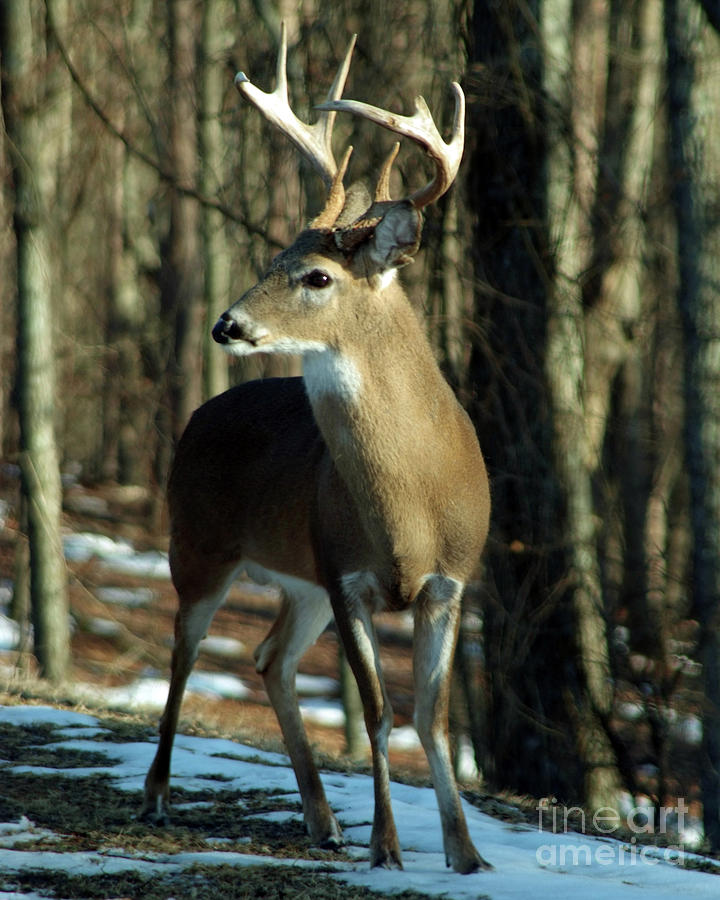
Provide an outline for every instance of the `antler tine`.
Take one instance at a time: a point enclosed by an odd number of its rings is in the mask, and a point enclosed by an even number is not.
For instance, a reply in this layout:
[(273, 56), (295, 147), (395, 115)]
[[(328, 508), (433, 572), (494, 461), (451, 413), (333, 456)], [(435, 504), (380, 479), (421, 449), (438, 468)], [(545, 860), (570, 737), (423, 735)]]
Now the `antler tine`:
[[(265, 92), (255, 86), (243, 71), (235, 75), (235, 85), (239, 92), (261, 112), (263, 116), (287, 136), (318, 171), (329, 190), (338, 169), (332, 151), (331, 142), (335, 111), (324, 111), (317, 122), (312, 125), (302, 122), (293, 112), (289, 103), (286, 65), (287, 55), (287, 34), (284, 21), (281, 28), (281, 38), (276, 67), (276, 87), (271, 93)], [(357, 36), (353, 36), (328, 95), (328, 102), (336, 102), (340, 97), (344, 88), (355, 43)]]
[(346, 151), (330, 187), (325, 205), (322, 211), (309, 223), (309, 227), (315, 229), (329, 229), (333, 227), (343, 208), (345, 200), (343, 181), (349, 162), (354, 147), (349, 146)]
[[(357, 37), (357, 34), (352, 34), (343, 59), (339, 67), (334, 80), (327, 94), (326, 102), (332, 102), (340, 100), (345, 86)], [(321, 134), (328, 151), (332, 157), (332, 149), (331, 145), (332, 133), (337, 112), (330, 110), (322, 110), (320, 118), (311, 128), (316, 130)]]
[(409, 117), (395, 114), (359, 101), (338, 99), (326, 102), (316, 108), (325, 111), (346, 111), (376, 123), (418, 143), (434, 161), (436, 168), (435, 176), (431, 182), (411, 195), (409, 199), (417, 209), (421, 209), (436, 200), (446, 192), (456, 177), (462, 156), (464, 144), (464, 124), (465, 102), (463, 91), (458, 83), (453, 82), (452, 87), (455, 98), (455, 106), (451, 140), (446, 143), (441, 136), (423, 97), (416, 98), (414, 115)]
[(374, 203), (388, 202), (391, 200), (390, 191), (390, 179), (392, 167), (399, 151), (400, 146), (400, 142), (395, 142), (383, 165), (381, 172), (376, 185), (374, 197)]

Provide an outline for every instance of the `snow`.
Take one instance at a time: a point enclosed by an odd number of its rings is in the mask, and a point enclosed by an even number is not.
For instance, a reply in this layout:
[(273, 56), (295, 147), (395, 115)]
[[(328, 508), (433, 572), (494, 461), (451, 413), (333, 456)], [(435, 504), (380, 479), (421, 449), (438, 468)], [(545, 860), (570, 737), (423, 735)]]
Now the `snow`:
[(95, 595), (101, 602), (128, 607), (137, 607), (146, 606), (150, 604), (154, 598), (154, 593), (150, 589), (141, 587), (132, 587), (134, 588), (106, 586), (95, 588)]
[(244, 699), (249, 695), (250, 691), (238, 677), (229, 674), (193, 671), (188, 680), (187, 690), (209, 697), (233, 699)]
[(116, 687), (97, 687), (93, 685), (79, 685), (78, 694), (87, 703), (101, 703), (111, 709), (126, 709), (130, 710), (151, 709), (162, 709), (167, 699), (168, 691), (168, 679), (159, 677), (143, 676), (130, 684)]
[(170, 578), (170, 572), (167, 554), (156, 551), (148, 551), (127, 556), (110, 557), (103, 560), (104, 565), (116, 572), (137, 577), (156, 578)]
[(115, 560), (121, 557), (132, 556), (135, 551), (130, 541), (118, 540), (100, 534), (84, 532), (66, 534), (63, 538), (63, 549), (66, 560), (73, 562), (86, 562), (95, 557), (107, 560)]
[[(167, 699), (169, 685), (168, 678), (152, 675), (144, 675), (128, 685), (113, 687), (98, 687), (91, 685), (78, 685), (78, 693), (86, 703), (94, 702), (111, 709), (127, 709), (131, 710), (152, 709), (162, 709)], [(186, 694), (195, 694), (215, 699), (229, 699), (240, 700), (249, 697), (250, 691), (240, 678), (229, 674), (194, 670), (189, 678), (186, 689)]]
[(222, 657), (238, 657), (245, 651), (245, 647), (243, 643), (237, 639), (231, 637), (216, 635), (210, 635), (200, 642), (200, 651)]
[(20, 628), (16, 622), (4, 615), (0, 614), (0, 650), (12, 650), (18, 646), (20, 639)]
[(84, 625), (85, 629), (90, 633), (100, 637), (113, 638), (122, 635), (124, 630), (122, 625), (118, 622), (98, 617), (90, 617), (85, 620)]
[(156, 551), (138, 552), (128, 540), (116, 539), (100, 534), (84, 532), (66, 534), (63, 538), (63, 548), (66, 559), (72, 562), (86, 562), (95, 557), (99, 559), (106, 568), (118, 573), (142, 577), (159, 578), (168, 578), (170, 574), (167, 554)]
[(299, 706), (303, 719), (309, 722), (326, 727), (343, 727), (345, 720), (344, 711), (340, 700), (332, 701), (315, 698), (310, 698), (300, 702)]
[(296, 677), (296, 689), (299, 695), (308, 697), (315, 696), (325, 697), (338, 695), (340, 690), (340, 684), (336, 679), (325, 676), (315, 676), (298, 673)]
[[(412, 888), (427, 895), (462, 900), (484, 896), (497, 900), (517, 900), (521, 898), (568, 900), (585, 895), (597, 900), (630, 900), (642, 894), (660, 900), (681, 897), (692, 900), (716, 897), (720, 883), (715, 875), (683, 867), (690, 854), (574, 833), (553, 834), (534, 823), (520, 824), (495, 819), (465, 804), (471, 836), (495, 870), (466, 877), (446, 870), (436, 798), (432, 790), (392, 783), (392, 799), (405, 865), (404, 871), (370, 870), (367, 859), (373, 799), (371, 778), (363, 775), (323, 773), (322, 781), (349, 843), (351, 860), (278, 860), (217, 849), (200, 852), (149, 854), (136, 859), (129, 851), (61, 853), (52, 852), (52, 834), (34, 826), (27, 817), (0, 825), (0, 871), (6, 874), (22, 870), (50, 868), (86, 875), (133, 870), (147, 875), (175, 872), (195, 864), (268, 865), (301, 865), (331, 871), (336, 879), (387, 894)], [(173, 760), (173, 784), (189, 791), (266, 789), (285, 794), (289, 805), (299, 802), (294, 774), (283, 754), (265, 752), (228, 740), (178, 735)], [(99, 743), (92, 738), (102, 736), (103, 726), (93, 716), (47, 707), (0, 707), (0, 725), (46, 722), (58, 728), (58, 746), (107, 754), (107, 765), (62, 770), (66, 777), (82, 777), (92, 773), (107, 773), (119, 789), (139, 791), (155, 750), (154, 742)], [(41, 851), (22, 850), (22, 842), (41, 835), (49, 841)], [(275, 822), (293, 818), (294, 812), (279, 810), (263, 816)], [(46, 768), (5, 763), (10, 771), (47, 772)], [(0, 893), (2, 900), (14, 895)]]

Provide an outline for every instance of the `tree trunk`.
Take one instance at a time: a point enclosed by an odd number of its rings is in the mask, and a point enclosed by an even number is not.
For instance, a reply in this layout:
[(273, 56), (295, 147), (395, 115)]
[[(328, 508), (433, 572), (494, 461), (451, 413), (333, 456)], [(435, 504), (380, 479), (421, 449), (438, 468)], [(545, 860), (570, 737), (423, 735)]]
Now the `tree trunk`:
[[(158, 395), (149, 390), (143, 355), (151, 356), (144, 345), (148, 338), (148, 324), (155, 321), (153, 298), (146, 284), (147, 274), (158, 269), (158, 256), (154, 241), (149, 232), (148, 200), (155, 186), (155, 174), (131, 153), (122, 141), (112, 137), (108, 152), (111, 161), (110, 214), (112, 227), (108, 247), (108, 299), (105, 323), (105, 361), (103, 387), (103, 437), (98, 469), (103, 479), (126, 484), (146, 484), (152, 470), (153, 442), (149, 437)], [(144, 49), (152, 22), (151, 0), (135, 0), (124, 20), (125, 38), (133, 65), (133, 91), (129, 96), (119, 88), (115, 97), (113, 121), (124, 132), (137, 139), (139, 119), (136, 98), (157, 89), (162, 77)]]
[[(555, 275), (550, 291), (547, 352), (545, 369), (552, 408), (555, 466), (565, 494), (565, 539), (570, 565), (570, 587), (576, 623), (576, 641), (585, 683), (577, 719), (579, 752), (585, 771), (585, 804), (592, 809), (603, 807), (618, 809), (622, 784), (615, 756), (605, 727), (612, 713), (613, 691), (597, 545), (585, 403), (585, 326), (581, 275), (586, 271), (589, 254), (583, 250), (591, 230), (588, 207), (583, 202), (583, 193), (572, 176), (578, 169), (575, 148), (583, 145), (571, 124), (579, 119), (573, 114), (574, 104), (582, 103), (588, 96), (573, 76), (574, 61), (586, 51), (584, 39), (594, 45), (596, 35), (577, 32), (573, 43), (572, 0), (544, 0), (541, 22), (546, 52), (544, 85), (548, 103), (548, 222), (554, 257)], [(594, 184), (594, 175), (585, 173), (585, 177)]]
[(18, 645), (17, 667), (21, 673), (29, 674), (31, 670), (30, 656), (33, 654), (31, 620), (30, 551), (28, 538), (27, 501), (25, 494), (21, 492), (19, 516), (19, 528), (14, 550), (15, 554), (13, 576), (13, 590), (9, 613), (10, 617), (18, 624), (20, 630)]
[(702, 787), (705, 832), (712, 851), (720, 851), (720, 555), (720, 319), (720, 230), (717, 213), (720, 206), (720, 92), (714, 64), (720, 53), (719, 36), (708, 28), (699, 5), (688, 0), (665, 0), (669, 100), (669, 149), (677, 229), (679, 275), (678, 300), (685, 343), (685, 454), (689, 478), (692, 541), (693, 600), (700, 627), (700, 652), (704, 682)]
[[(634, 67), (635, 83), (632, 112), (623, 141), (624, 152), (616, 178), (619, 200), (613, 211), (612, 247), (606, 248), (611, 260), (602, 273), (597, 295), (588, 314), (585, 328), (587, 336), (587, 384), (584, 391), (587, 417), (589, 463), (595, 468), (599, 466), (615, 376), (633, 350), (632, 343), (635, 327), (643, 312), (643, 272), (646, 237), (644, 214), (647, 207), (654, 157), (655, 126), (658, 116), (662, 47), (662, 12), (655, 0), (642, 0), (637, 38), (637, 60)], [(577, 133), (578, 143), (582, 143), (582, 134)], [(589, 261), (587, 257), (580, 262), (587, 266)], [(582, 55), (582, 47), (575, 54)], [(576, 101), (582, 103), (582, 95)]]
[(489, 785), (537, 795), (578, 796), (583, 788), (565, 696), (577, 690), (572, 623), (557, 601), (565, 567), (558, 537), (559, 522), (558, 489), (552, 465), (551, 432), (543, 369), (546, 339), (545, 206), (544, 136), (538, 92), (541, 75), (541, 54), (537, 39), (537, 3), (476, 3), (473, 14), (470, 65), (465, 87), (468, 99), (467, 145), (468, 207), (475, 211), (473, 239), (474, 286), (473, 340), (467, 380), (468, 404), (489, 467), (493, 492), (492, 538), (486, 548), (483, 581), (485, 671), (487, 683), (486, 749), (476, 741), (476, 752)]
[(142, 341), (146, 314), (142, 301), (141, 277), (130, 242), (138, 237), (130, 238), (127, 228), (128, 207), (137, 202), (132, 175), (127, 171), (137, 165), (119, 140), (109, 148), (115, 180), (110, 205), (112, 228), (108, 250), (108, 299), (106, 315), (105, 348), (106, 355), (103, 388), (103, 437), (99, 469), (103, 479), (126, 484), (140, 484), (146, 481), (148, 473), (146, 440), (149, 406), (147, 392), (143, 391)]
[(50, 264), (47, 242), (48, 192), (54, 180), (46, 165), (50, 155), (40, 149), (52, 136), (45, 134), (40, 122), (42, 75), (39, 33), (44, 11), (42, 4), (21, 0), (7, 0), (2, 6), (1, 48), (3, 113), (12, 155), (15, 195), (14, 224), (17, 252), (17, 299), (18, 347), (17, 390), (20, 430), (22, 486), (26, 497), (31, 574), (31, 601), (36, 653), (42, 676), (57, 683), (66, 676), (69, 660), (69, 625), (67, 579), (60, 534), (62, 492), (54, 427), (55, 363), (53, 349), (53, 328), (57, 316), (52, 307), (48, 276)]
[[(223, 188), (226, 175), (225, 168), (226, 148), (221, 121), (225, 91), (229, 80), (223, 54), (230, 43), (225, 25), (229, 16), (229, 5), (226, 0), (207, 0), (203, 7), (202, 40), (201, 100), (199, 136), (200, 140), (201, 189), (205, 197), (216, 197)], [(205, 286), (204, 373), (204, 393), (206, 397), (216, 396), (229, 386), (227, 357), (212, 339), (209, 326), (235, 298), (230, 296), (230, 262), (223, 214), (205, 205), (202, 224)]]
[(202, 354), (203, 312), (201, 302), (201, 275), (199, 245), (199, 213), (197, 201), (180, 189), (195, 187), (198, 152), (195, 95), (197, 71), (196, 63), (195, 20), (196, 4), (190, 0), (173, 0), (168, 4), (170, 68), (170, 116), (169, 153), (171, 169), (177, 185), (171, 192), (169, 233), (163, 261), (162, 306), (174, 351), (168, 365), (170, 433), (167, 437), (177, 440), (193, 411), (200, 405), (202, 398)]

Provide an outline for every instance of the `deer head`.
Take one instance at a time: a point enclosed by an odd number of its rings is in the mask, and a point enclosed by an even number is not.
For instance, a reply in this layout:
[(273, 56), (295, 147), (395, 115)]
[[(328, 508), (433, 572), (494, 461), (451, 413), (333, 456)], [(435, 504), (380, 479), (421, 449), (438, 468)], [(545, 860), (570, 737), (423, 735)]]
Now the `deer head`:
[[(415, 114), (407, 118), (358, 101), (341, 99), (355, 42), (353, 35), (325, 102), (319, 105), (320, 117), (312, 126), (301, 122), (290, 109), (286, 71), (287, 40), (284, 26), (277, 64), (276, 89), (269, 94), (254, 86), (243, 72), (235, 78), (236, 88), (294, 143), (320, 174), (329, 189), (325, 206), (291, 246), (276, 257), (262, 279), (220, 317), (212, 332), (216, 341), (238, 356), (259, 352), (310, 354), (343, 344), (338, 321), (338, 306), (362, 318), (362, 305), (372, 301), (372, 294), (390, 288), (396, 269), (410, 262), (420, 243), (422, 209), (442, 196), (454, 181), (462, 156), (464, 137), (464, 96), (458, 83), (453, 83), (455, 109), (451, 140), (444, 142), (422, 97), (415, 99)], [(348, 146), (338, 167), (332, 152), (332, 134), (335, 117), (338, 111), (349, 112), (413, 140), (422, 147), (435, 165), (434, 178), (407, 198), (392, 200), (389, 193), (390, 172), (400, 145), (396, 143), (381, 170), (371, 204), (357, 217), (348, 215), (354, 204), (348, 201), (343, 181), (352, 151)]]

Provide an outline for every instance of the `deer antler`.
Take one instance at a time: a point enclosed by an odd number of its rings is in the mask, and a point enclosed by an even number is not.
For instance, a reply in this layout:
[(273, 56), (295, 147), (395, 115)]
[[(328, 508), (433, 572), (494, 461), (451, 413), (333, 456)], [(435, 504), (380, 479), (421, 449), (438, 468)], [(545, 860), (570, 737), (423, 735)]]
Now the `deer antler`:
[(463, 91), (458, 83), (453, 82), (452, 87), (455, 98), (454, 118), (451, 139), (447, 144), (440, 135), (425, 101), (421, 96), (416, 98), (414, 115), (410, 117), (399, 115), (359, 101), (335, 99), (329, 100), (316, 107), (323, 112), (346, 111), (376, 123), (418, 143), (435, 162), (436, 172), (432, 181), (411, 195), (409, 199), (418, 210), (430, 204), (446, 192), (456, 177), (462, 156), (464, 144), (464, 123), (465, 101)]
[[(255, 105), (264, 116), (291, 140), (320, 173), (329, 191), (332, 187), (338, 168), (333, 155), (331, 143), (333, 127), (336, 113), (333, 109), (323, 109), (320, 118), (311, 126), (296, 117), (289, 105), (286, 67), (287, 51), (287, 36), (284, 22), (281, 29), (281, 39), (276, 68), (276, 88), (271, 94), (256, 88), (242, 71), (235, 76), (236, 89), (248, 100)], [(356, 39), (353, 34), (328, 95), (326, 103), (338, 102), (344, 88)]]

